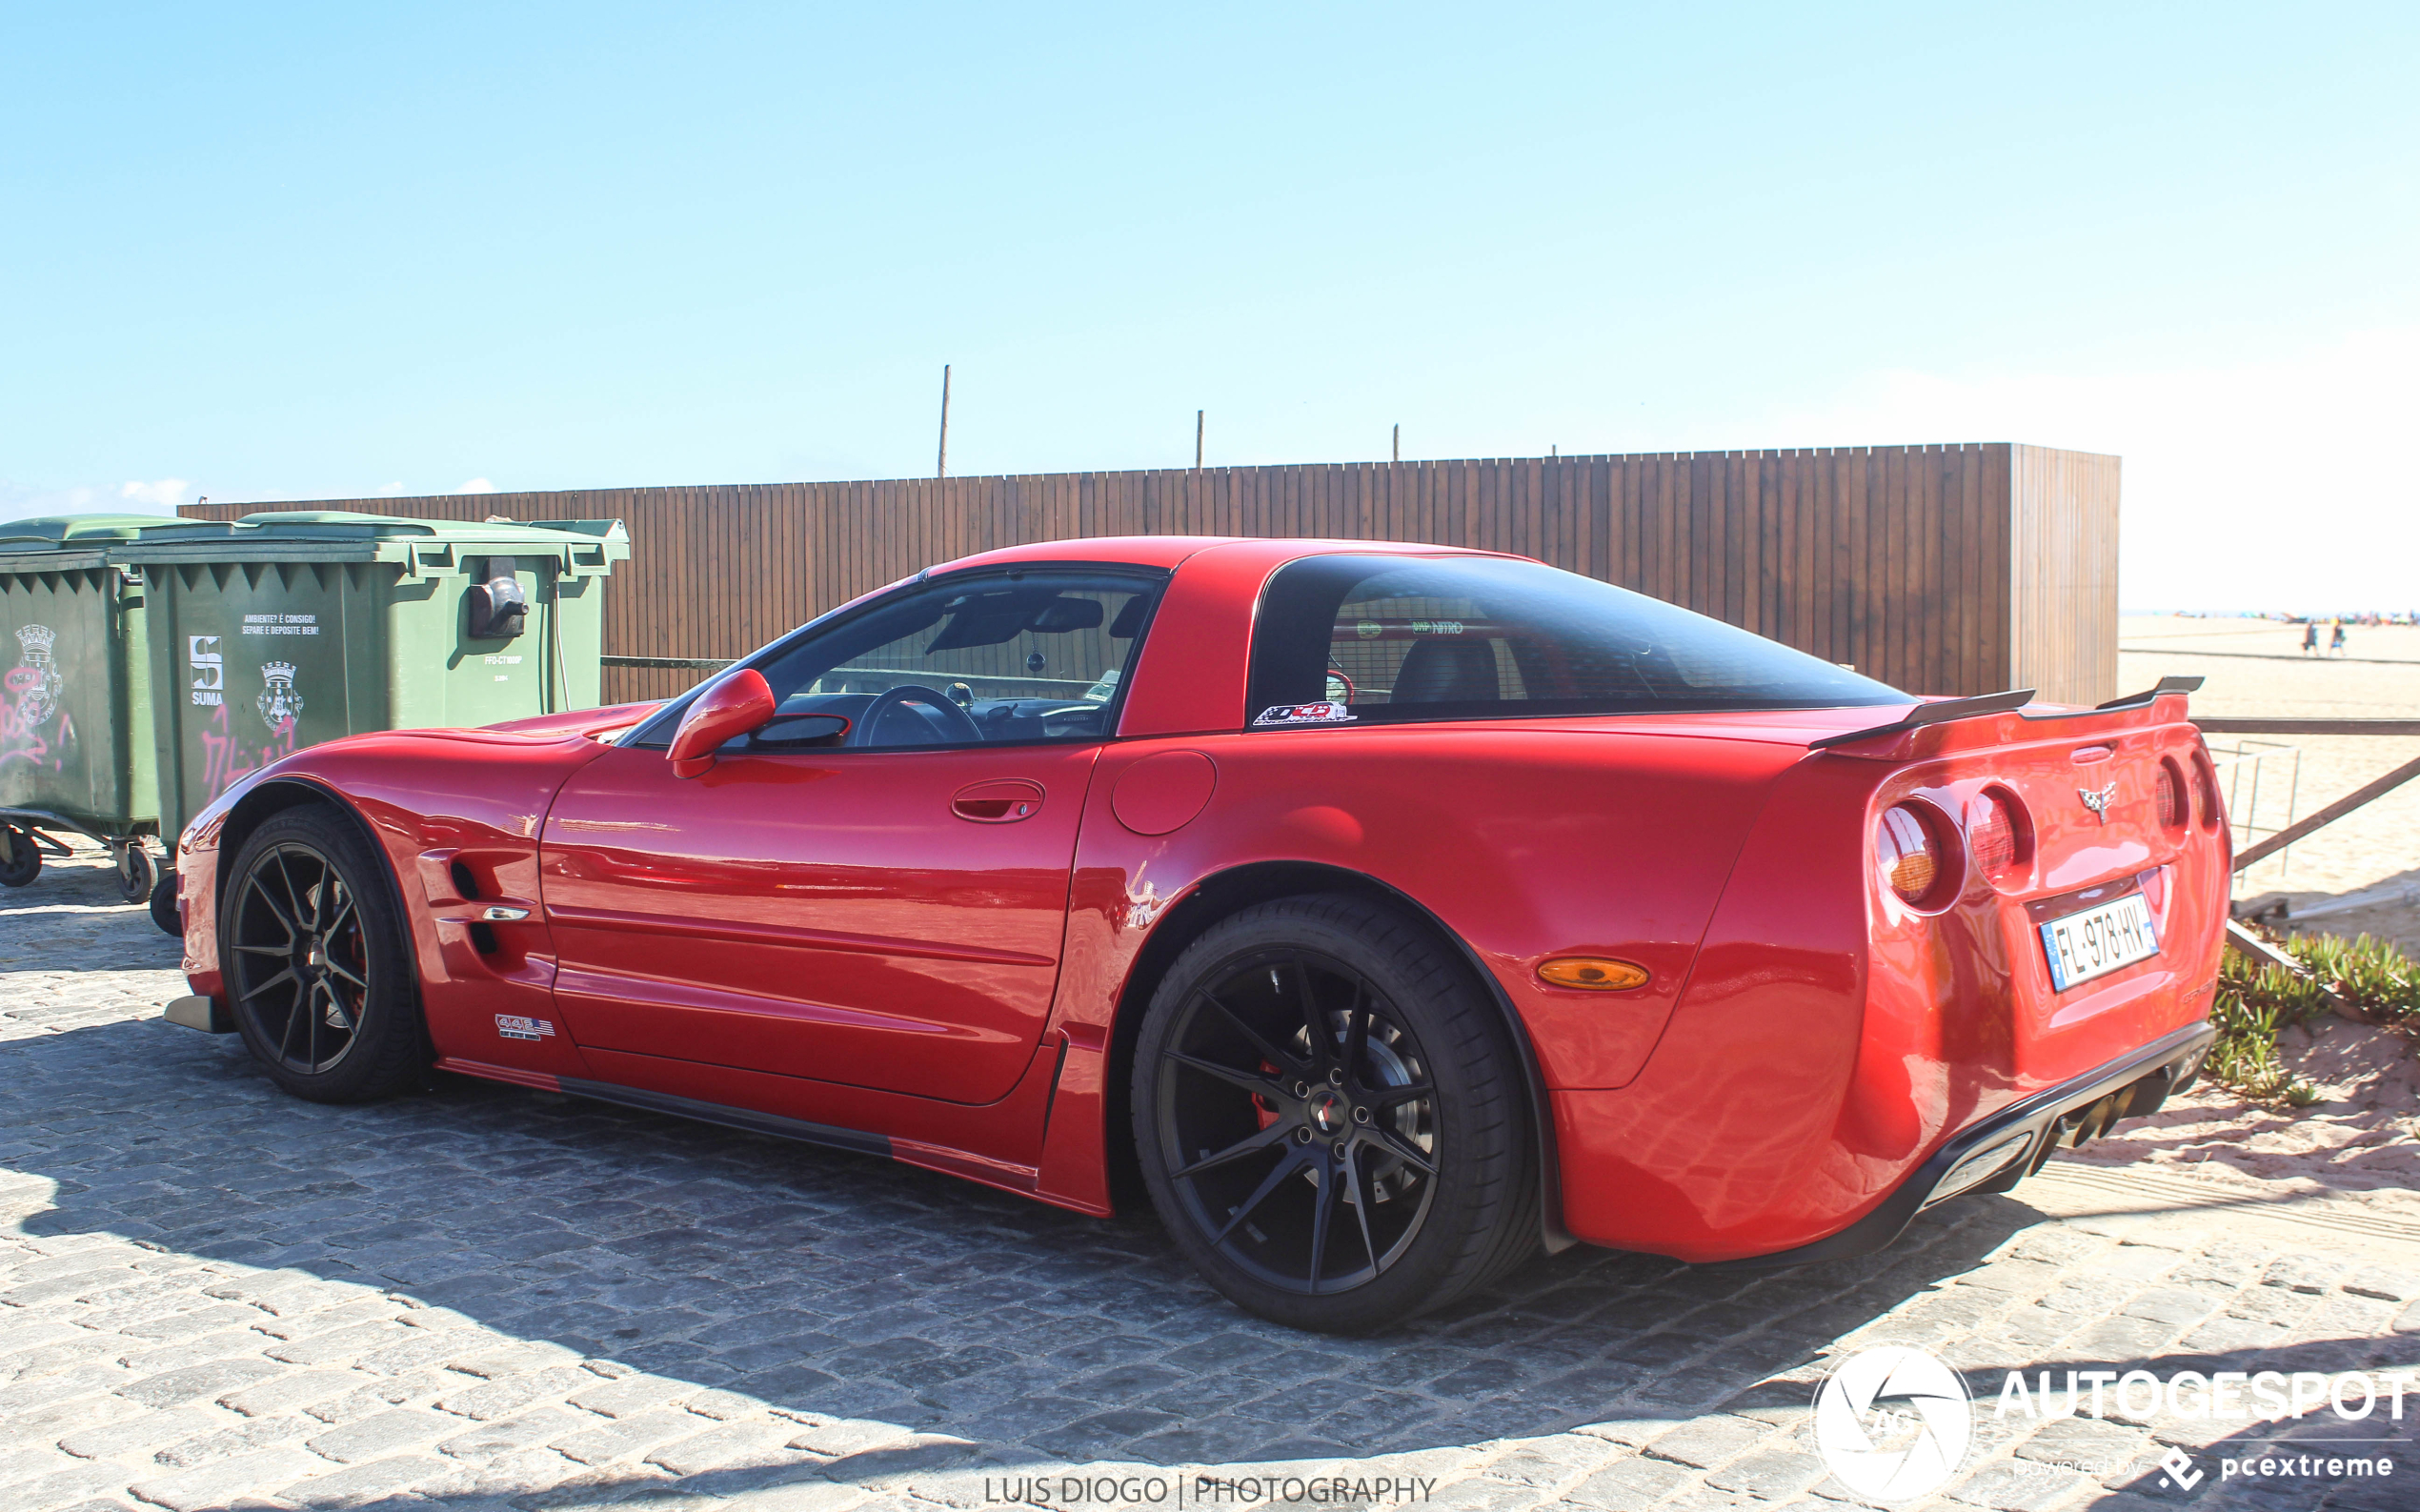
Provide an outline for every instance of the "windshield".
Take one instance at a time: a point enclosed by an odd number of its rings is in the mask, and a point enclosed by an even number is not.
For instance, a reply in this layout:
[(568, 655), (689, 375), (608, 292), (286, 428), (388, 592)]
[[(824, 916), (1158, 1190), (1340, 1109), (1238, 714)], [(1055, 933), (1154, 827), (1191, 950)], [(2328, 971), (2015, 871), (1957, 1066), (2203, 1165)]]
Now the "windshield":
[[(1106, 567), (1034, 569), (950, 576), (907, 588), (833, 625), (807, 628), (747, 659), (765, 678), (776, 703), (776, 719), (728, 750), (801, 750), (830, 746), (931, 747), (1103, 737), (1111, 732), (1121, 684), (1164, 575)], [(693, 695), (666, 707), (623, 744), (666, 746)]]
[(1264, 594), (1253, 641), (1247, 713), (1250, 728), (1586, 714), (1847, 707), (1909, 702), (1908, 696), (1882, 683), (1730, 625), (1612, 585), (1533, 562), (1474, 557), (1428, 558), (1339, 554), (1305, 558), (1279, 570)]

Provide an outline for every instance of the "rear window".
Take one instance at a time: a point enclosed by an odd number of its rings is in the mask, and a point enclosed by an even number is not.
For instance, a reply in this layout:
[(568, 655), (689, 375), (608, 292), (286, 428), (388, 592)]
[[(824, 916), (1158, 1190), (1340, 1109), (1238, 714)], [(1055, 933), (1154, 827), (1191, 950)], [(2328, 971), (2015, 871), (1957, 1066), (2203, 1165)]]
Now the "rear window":
[(1247, 712), (1251, 728), (1601, 714), (1845, 707), (1906, 703), (1908, 696), (1881, 683), (1726, 624), (1603, 582), (1535, 563), (1485, 558), (1426, 558), (1338, 554), (1307, 558), (1280, 569), (1267, 587), (1254, 631)]

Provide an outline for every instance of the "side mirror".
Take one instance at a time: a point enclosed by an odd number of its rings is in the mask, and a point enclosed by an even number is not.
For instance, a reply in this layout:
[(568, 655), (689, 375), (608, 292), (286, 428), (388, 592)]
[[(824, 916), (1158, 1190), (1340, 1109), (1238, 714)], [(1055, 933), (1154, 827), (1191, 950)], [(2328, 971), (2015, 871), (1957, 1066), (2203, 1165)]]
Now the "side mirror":
[(765, 677), (753, 669), (743, 669), (720, 680), (694, 701), (680, 721), (667, 754), (676, 776), (685, 778), (700, 776), (715, 764), (715, 752), (729, 739), (757, 729), (775, 716), (776, 704)]

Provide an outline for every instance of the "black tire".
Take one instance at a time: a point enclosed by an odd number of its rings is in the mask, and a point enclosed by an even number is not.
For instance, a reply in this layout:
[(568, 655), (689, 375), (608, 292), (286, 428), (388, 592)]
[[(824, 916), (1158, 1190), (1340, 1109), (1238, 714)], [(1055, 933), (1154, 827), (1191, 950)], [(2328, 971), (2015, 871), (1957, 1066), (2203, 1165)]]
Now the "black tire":
[(172, 868), (163, 872), (152, 891), (149, 902), (149, 911), (153, 923), (164, 933), (181, 939), (184, 930), (178, 904), (179, 873)]
[(427, 1061), (414, 967), (386, 867), (344, 816), (322, 805), (277, 812), (252, 833), (228, 870), (218, 916), (221, 960), (230, 1009), (247, 1046), (275, 1082), (296, 1096), (323, 1102), (355, 1102), (386, 1096), (412, 1086)]
[(121, 897), (129, 903), (146, 902), (155, 890), (158, 879), (158, 869), (146, 845), (139, 839), (130, 839), (118, 848), (115, 869)]
[(0, 860), (0, 885), (15, 888), (30, 885), (39, 875), (43, 862), (41, 854), (30, 833), (14, 825), (7, 828), (9, 851), (5, 860)]
[(1537, 1163), (1524, 1074), (1501, 1015), (1467, 967), (1421, 919), (1370, 901), (1322, 894), (1248, 907), (1213, 926), (1179, 958), (1156, 992), (1137, 1043), (1131, 1094), (1137, 1148), (1152, 1200), (1171, 1236), (1212, 1285), (1246, 1310), (1289, 1326), (1340, 1334), (1365, 1333), (1446, 1304), (1491, 1282), (1539, 1250)]

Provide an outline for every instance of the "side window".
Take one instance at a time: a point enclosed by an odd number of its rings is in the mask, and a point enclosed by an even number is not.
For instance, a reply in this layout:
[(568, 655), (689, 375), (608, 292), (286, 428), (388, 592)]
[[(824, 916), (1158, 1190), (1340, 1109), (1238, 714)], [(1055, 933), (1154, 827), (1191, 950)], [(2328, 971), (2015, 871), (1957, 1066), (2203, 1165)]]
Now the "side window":
[[(775, 720), (726, 749), (762, 753), (844, 748), (927, 748), (1103, 738), (1112, 733), (1122, 687), (1162, 578), (1078, 569), (1050, 569), (958, 576), (904, 591), (835, 626), (773, 646), (748, 662), (765, 677), (777, 701)], [(667, 744), (683, 705), (675, 705), (642, 730), (633, 744)]]
[(1303, 558), (1279, 569), (1264, 591), (1254, 633), (1247, 697), (1249, 728), (1274, 730), (1349, 724), (1699, 710), (1849, 707), (1906, 701), (1894, 690), (1743, 630), (1619, 588), (1533, 562), (1482, 556), (1412, 557), (1340, 554)]

